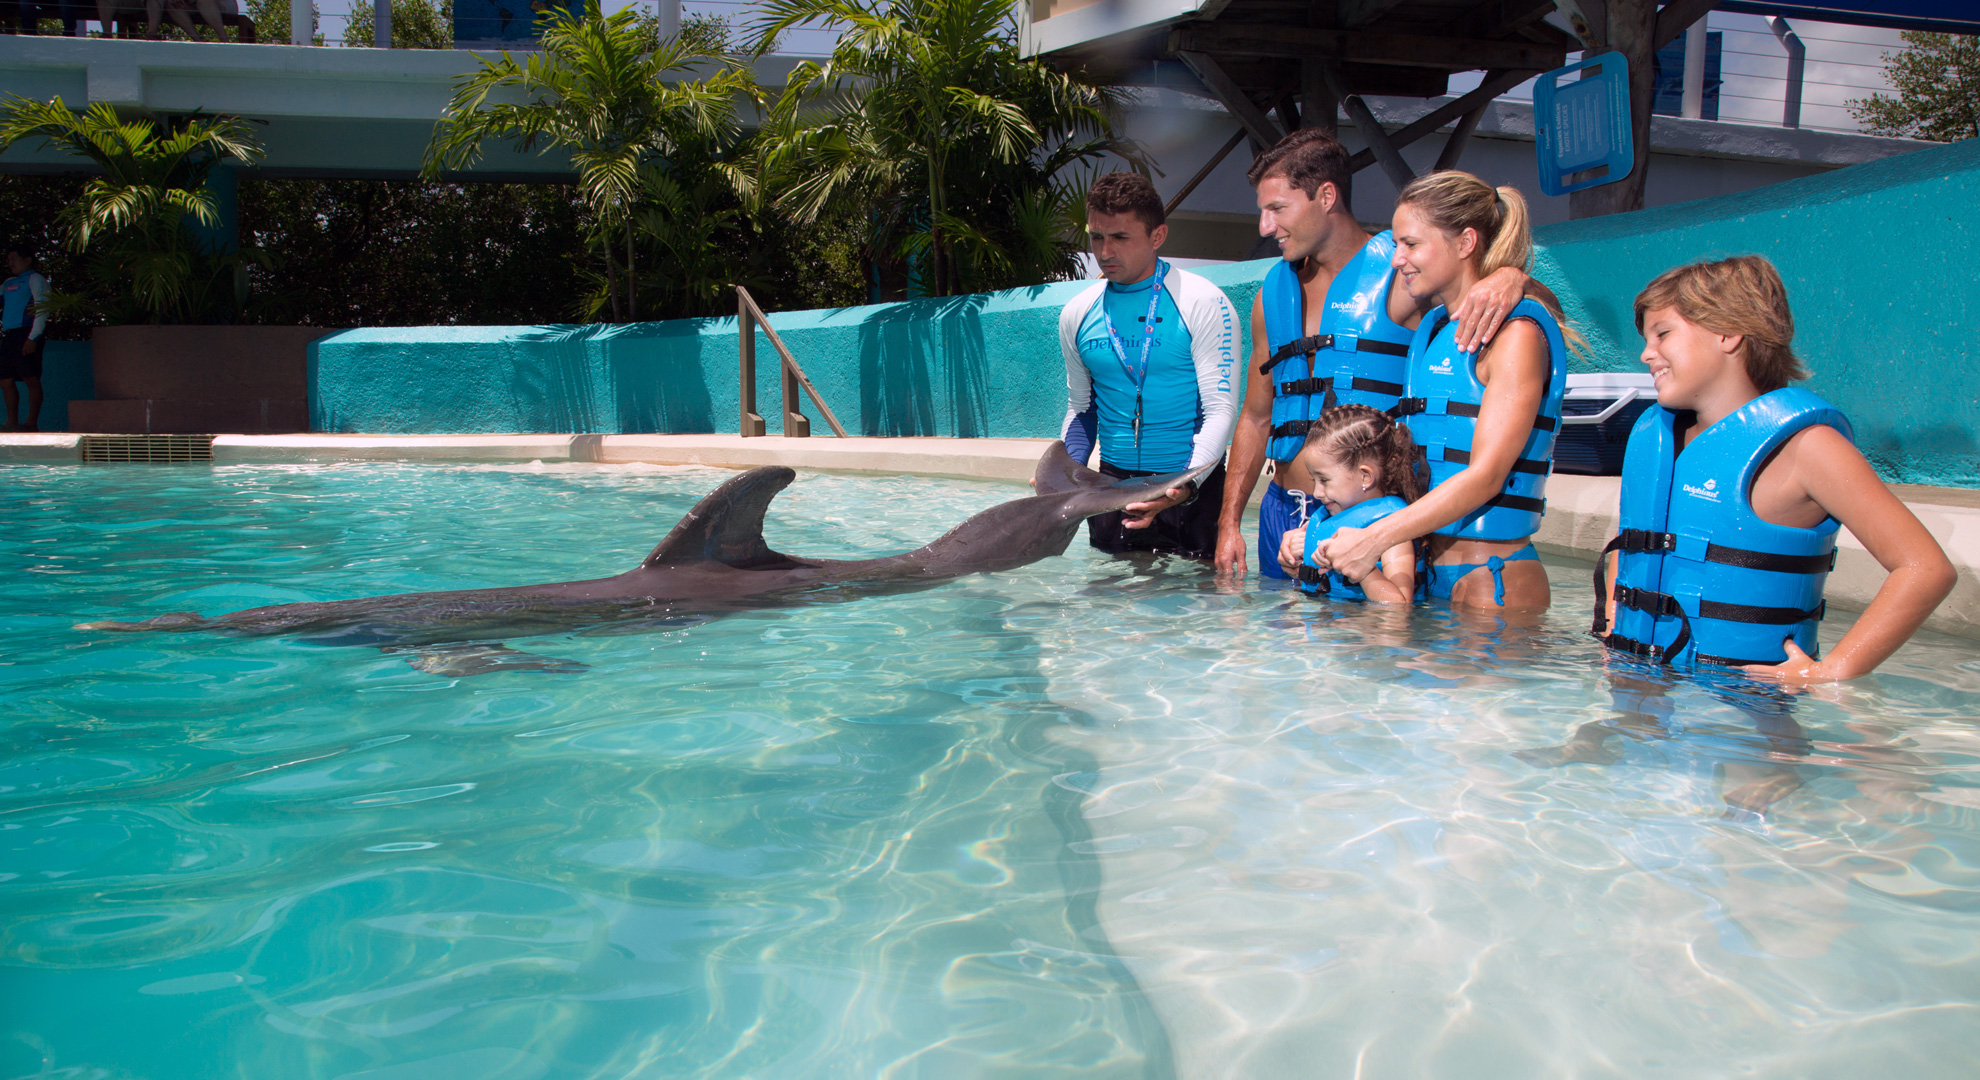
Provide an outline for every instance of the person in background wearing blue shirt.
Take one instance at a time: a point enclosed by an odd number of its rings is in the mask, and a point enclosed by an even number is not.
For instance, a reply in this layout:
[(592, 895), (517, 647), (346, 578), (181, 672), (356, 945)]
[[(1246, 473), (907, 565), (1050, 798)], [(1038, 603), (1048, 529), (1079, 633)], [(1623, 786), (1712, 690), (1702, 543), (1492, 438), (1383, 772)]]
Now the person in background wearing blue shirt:
[[(1123, 478), (1178, 472), (1221, 460), (1237, 413), (1234, 370), (1240, 341), (1236, 311), (1221, 289), (1200, 276), (1174, 268), (1156, 254), (1167, 237), (1164, 204), (1149, 179), (1135, 173), (1117, 172), (1097, 178), (1087, 198), (1089, 239), (1103, 279), (1081, 293), (1061, 312), (1060, 335), (1070, 402), (1061, 435), (1072, 458), (1087, 462), (1097, 441), (1102, 474)], [(1206, 560), (1214, 554), (1225, 473), (1221, 463), (1195, 490), (1172, 488), (1165, 497), (1087, 520), (1091, 545), (1106, 552), (1157, 551)]]
[[(47, 279), (34, 268), (34, 252), (25, 244), (17, 243), (6, 248), (5, 257), (10, 276), (0, 286), (0, 397), (4, 397), (6, 413), (3, 431), (38, 431), (38, 415), (43, 401), (41, 348), (48, 321), (42, 306), (48, 291)], [(20, 396), (15, 387), (16, 379), (25, 382), (28, 390), (28, 412), (24, 423), (16, 424)]]

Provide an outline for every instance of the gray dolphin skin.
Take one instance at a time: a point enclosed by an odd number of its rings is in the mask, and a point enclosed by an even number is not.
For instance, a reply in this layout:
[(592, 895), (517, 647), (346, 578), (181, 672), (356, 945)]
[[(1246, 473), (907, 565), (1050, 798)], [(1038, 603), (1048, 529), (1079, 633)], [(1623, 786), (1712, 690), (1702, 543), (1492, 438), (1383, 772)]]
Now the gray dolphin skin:
[(1166, 489), (1198, 480), (1215, 466), (1118, 482), (1076, 463), (1056, 441), (1039, 460), (1033, 481), (1036, 494), (985, 509), (923, 548), (885, 558), (845, 561), (810, 559), (770, 551), (761, 533), (768, 504), (796, 478), (790, 467), (752, 468), (720, 485), (683, 518), (638, 567), (617, 576), (592, 580), (290, 604), (249, 609), (209, 618), (181, 612), (138, 622), (92, 622), (75, 627), (86, 631), (212, 631), (247, 636), (292, 634), (319, 644), (372, 646), (409, 654), (412, 665), (437, 674), (466, 675), (496, 670), (578, 671), (584, 665), (516, 652), (497, 644), (501, 639), (567, 632), (622, 633), (671, 628), (741, 610), (850, 599), (926, 589), (968, 574), (1009, 570), (1064, 552), (1084, 519), (1160, 497)]

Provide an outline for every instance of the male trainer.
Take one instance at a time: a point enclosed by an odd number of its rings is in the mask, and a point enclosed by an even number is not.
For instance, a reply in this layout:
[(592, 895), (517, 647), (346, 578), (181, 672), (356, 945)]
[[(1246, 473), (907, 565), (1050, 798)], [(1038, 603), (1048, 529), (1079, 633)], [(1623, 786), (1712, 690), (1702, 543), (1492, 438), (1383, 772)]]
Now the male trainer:
[[(1244, 511), (1268, 455), (1275, 465), (1260, 511), (1258, 549), (1261, 575), (1284, 579), (1277, 557), (1284, 532), (1328, 515), (1314, 493), (1316, 480), (1296, 460), (1307, 430), (1326, 407), (1357, 402), (1388, 411), (1403, 394), (1409, 344), (1422, 315), (1432, 306), (1411, 297), (1393, 268), (1396, 243), (1391, 231), (1372, 236), (1353, 216), (1349, 198), (1350, 156), (1335, 138), (1317, 129), (1302, 129), (1284, 137), (1254, 161), (1247, 175), (1257, 193), (1260, 235), (1277, 240), (1282, 260), (1269, 270), (1250, 313), (1252, 345), (1243, 410), (1236, 425), (1218, 528), (1215, 559), (1218, 574), (1241, 574), (1247, 569), (1242, 532)], [(1504, 268), (1471, 289), (1455, 314), (1460, 347), (1470, 352), (1489, 341), (1507, 313), (1522, 297), (1529, 278), (1516, 268)]]
[[(46, 278), (34, 269), (34, 251), (23, 242), (8, 246), (5, 259), (10, 277), (0, 284), (0, 399), (4, 399), (5, 411), (4, 431), (38, 431), (38, 416), (43, 402), (41, 350), (49, 319), (41, 308), (49, 290)], [(25, 382), (28, 392), (28, 409), (25, 423), (17, 423), (19, 396), (15, 386), (16, 380)]]
[[(1131, 172), (1116, 172), (1097, 178), (1087, 198), (1089, 240), (1103, 279), (1078, 295), (1061, 313), (1060, 336), (1067, 373), (1069, 404), (1062, 437), (1072, 458), (1085, 463), (1098, 441), (1101, 473), (1120, 478), (1179, 472), (1222, 459), (1237, 411), (1234, 372), (1239, 342), (1236, 311), (1221, 289), (1199, 276), (1170, 266), (1156, 254), (1167, 237), (1164, 204), (1149, 179)], [(1217, 547), (1217, 512), (1223, 502), (1224, 470), (1221, 465), (1204, 478), (1198, 491), (1175, 487), (1163, 498), (1088, 520), (1090, 542), (1102, 551), (1148, 550), (1209, 559)]]

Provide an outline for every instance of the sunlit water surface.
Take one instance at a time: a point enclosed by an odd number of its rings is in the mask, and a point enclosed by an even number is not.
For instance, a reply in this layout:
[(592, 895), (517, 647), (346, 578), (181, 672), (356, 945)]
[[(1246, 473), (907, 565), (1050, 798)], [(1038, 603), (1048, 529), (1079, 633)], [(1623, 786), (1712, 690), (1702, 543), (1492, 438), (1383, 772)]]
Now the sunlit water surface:
[[(590, 665), (588, 673), (434, 677), (377, 650), (190, 634), (124, 636), (71, 630), (86, 619), (610, 575), (630, 567), (725, 473), (649, 466), (0, 467), (0, 696), (0, 1076), (484, 1078), (593, 1077), (1971, 1077), (1980, 1038), (1980, 653), (1971, 642), (1923, 634), (1875, 677), (1790, 702), (1736, 682), (1670, 682), (1606, 662), (1585, 635), (1586, 571), (1554, 566), (1557, 607), (1538, 627), (1320, 603), (1271, 587), (1221, 592), (1193, 563), (1112, 561), (1077, 543), (1066, 557), (913, 595), (761, 611), (644, 635), (532, 637), (512, 646)], [(772, 505), (771, 545), (821, 557), (899, 552), (1022, 488), (920, 479), (804, 476)]]

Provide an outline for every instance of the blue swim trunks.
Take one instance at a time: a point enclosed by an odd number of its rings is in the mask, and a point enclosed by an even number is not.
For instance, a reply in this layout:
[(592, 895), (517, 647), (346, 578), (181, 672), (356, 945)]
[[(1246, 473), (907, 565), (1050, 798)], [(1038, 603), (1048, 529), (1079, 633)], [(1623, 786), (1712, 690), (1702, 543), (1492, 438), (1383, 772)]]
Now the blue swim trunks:
[(1289, 577), (1279, 565), (1278, 554), (1284, 534), (1290, 529), (1302, 527), (1310, 521), (1325, 520), (1329, 515), (1323, 503), (1311, 495), (1287, 489), (1273, 481), (1266, 488), (1260, 506), (1257, 550), (1260, 574), (1264, 577), (1285, 580)]

